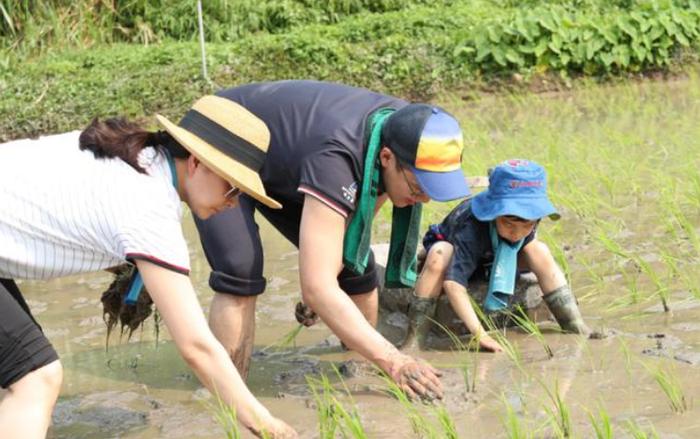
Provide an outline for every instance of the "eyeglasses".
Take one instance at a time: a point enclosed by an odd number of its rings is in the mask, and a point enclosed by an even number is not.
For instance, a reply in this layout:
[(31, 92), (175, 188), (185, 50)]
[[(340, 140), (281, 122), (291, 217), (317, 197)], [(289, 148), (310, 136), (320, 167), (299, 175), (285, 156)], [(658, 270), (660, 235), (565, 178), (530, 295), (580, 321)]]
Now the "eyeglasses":
[(409, 179), (408, 179), (403, 166), (399, 164), (399, 168), (409, 189), (411, 196), (415, 198), (421, 198), (426, 196), (425, 192), (421, 189), (420, 188), (416, 189), (416, 187), (411, 183)]
[(224, 198), (228, 201), (232, 201), (239, 195), (241, 191), (239, 187), (232, 186), (230, 190), (229, 190), (224, 194)]

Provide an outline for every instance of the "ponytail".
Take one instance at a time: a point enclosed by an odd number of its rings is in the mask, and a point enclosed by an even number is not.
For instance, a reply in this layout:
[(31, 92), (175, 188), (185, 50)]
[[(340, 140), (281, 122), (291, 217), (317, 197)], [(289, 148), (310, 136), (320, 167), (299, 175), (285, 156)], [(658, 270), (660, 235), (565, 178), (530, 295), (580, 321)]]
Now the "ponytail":
[(80, 134), (79, 141), (80, 150), (91, 150), (96, 158), (119, 158), (128, 164), (139, 173), (145, 173), (144, 169), (138, 164), (138, 156), (142, 149), (149, 146), (161, 146), (167, 149), (175, 158), (188, 158), (190, 153), (184, 148), (168, 133), (164, 131), (151, 132), (144, 129), (139, 125), (124, 118), (109, 118), (102, 121), (95, 117), (88, 127)]

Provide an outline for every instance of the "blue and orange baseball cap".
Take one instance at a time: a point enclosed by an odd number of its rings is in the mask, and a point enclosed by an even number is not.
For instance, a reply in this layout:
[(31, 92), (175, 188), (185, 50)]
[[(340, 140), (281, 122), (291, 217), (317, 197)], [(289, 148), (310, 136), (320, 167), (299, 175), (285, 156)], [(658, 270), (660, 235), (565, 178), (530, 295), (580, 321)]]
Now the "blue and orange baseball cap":
[(519, 159), (512, 159), (499, 164), (490, 172), (488, 189), (475, 196), (471, 202), (472, 213), (479, 221), (490, 221), (500, 216), (510, 215), (515, 216), (528, 220), (538, 220), (548, 215), (553, 221), (559, 219), (560, 215), (547, 197), (547, 182), (546, 173), (543, 167), (535, 162)]
[(382, 130), (382, 143), (395, 153), (401, 162), (409, 165), (423, 191), (432, 199), (439, 201), (447, 201), (468, 196), (470, 192), (461, 168), (461, 160), (463, 149), (463, 135), (458, 122), (453, 116), (440, 107), (414, 103), (397, 110), (388, 117)]

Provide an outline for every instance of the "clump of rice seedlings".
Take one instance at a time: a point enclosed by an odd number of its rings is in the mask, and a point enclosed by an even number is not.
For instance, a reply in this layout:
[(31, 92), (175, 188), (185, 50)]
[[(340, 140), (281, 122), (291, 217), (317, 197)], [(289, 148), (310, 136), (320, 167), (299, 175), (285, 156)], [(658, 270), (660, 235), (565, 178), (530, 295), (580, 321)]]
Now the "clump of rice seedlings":
[(338, 428), (338, 421), (335, 407), (334, 390), (330, 384), (326, 375), (322, 375), (320, 379), (315, 379), (307, 376), (307, 383), (312, 393), (316, 404), (319, 422), (319, 434), (322, 439), (331, 439), (335, 437), (335, 433)]
[(605, 277), (597, 270), (592, 261), (591, 261), (581, 254), (577, 254), (575, 257), (576, 262), (582, 266), (585, 269), (589, 276), (589, 278), (594, 284), (596, 290), (601, 291), (605, 291), (606, 282)]
[(538, 325), (530, 319), (526, 312), (518, 305), (514, 312), (509, 312), (508, 315), (516, 324), (519, 327), (532, 336), (534, 336), (541, 345), (550, 359), (554, 357), (553, 351), (545, 339)]
[(501, 395), (506, 409), (506, 414), (503, 423), (506, 429), (506, 434), (509, 439), (530, 439), (534, 437), (534, 432), (530, 431), (522, 425), (521, 421), (512, 405), (508, 401), (504, 393)]
[(262, 352), (266, 352), (270, 350), (283, 349), (291, 346), (296, 348), (296, 339), (299, 334), (305, 325), (299, 324), (295, 328), (290, 331), (278, 340), (262, 349)]
[(428, 317), (432, 324), (436, 325), (439, 329), (445, 333), (452, 343), (454, 348), (458, 351), (465, 351), (469, 350), (470, 346), (464, 344), (457, 334), (441, 323), (434, 319), (430, 317)]
[(569, 409), (562, 399), (559, 391), (557, 382), (555, 382), (553, 391), (548, 388), (541, 380), (540, 382), (552, 403), (552, 407), (545, 407), (545, 410), (548, 414), (552, 422), (557, 437), (562, 438), (569, 438), (573, 436), (573, 432), (571, 414)]
[[(476, 372), (478, 365), (478, 356), (471, 356), (472, 361), (467, 360), (460, 364), (460, 368), (464, 381), (466, 393), (474, 393), (476, 390)], [(459, 337), (452, 331), (444, 325), (433, 319), (429, 319), (448, 336), (456, 350), (462, 352), (472, 350), (473, 340), (466, 346)], [(478, 348), (478, 343), (476, 347)]]
[(439, 404), (434, 405), (432, 410), (437, 419), (440, 428), (439, 432), (435, 427), (416, 407), (408, 398), (405, 392), (392, 380), (384, 374), (382, 374), (387, 386), (387, 393), (391, 396), (398, 400), (407, 415), (412, 429), (416, 435), (422, 438), (439, 439), (459, 439), (454, 420), (443, 404)]
[(619, 308), (622, 306), (634, 305), (640, 302), (640, 293), (638, 284), (639, 274), (637, 270), (635, 270), (631, 273), (623, 269), (621, 271), (623, 278), (624, 278), (628, 293), (623, 299), (624, 300), (614, 301), (608, 308), (612, 310)]
[(670, 370), (666, 370), (660, 366), (655, 369), (653, 369), (645, 364), (643, 365), (661, 388), (665, 395), (667, 396), (670, 408), (675, 413), (683, 413), (689, 409), (691, 405), (689, 400), (686, 397), (683, 391), (682, 386), (676, 375)]
[(666, 266), (668, 271), (667, 275), (669, 279), (674, 279), (680, 277), (680, 271), (679, 264), (680, 260), (669, 252), (668, 249), (662, 249), (660, 253), (661, 253), (661, 258), (664, 262)]
[(454, 421), (447, 410), (444, 405), (437, 405), (434, 409), (435, 414), (437, 418), (438, 422), (442, 429), (442, 434), (437, 437), (447, 439), (457, 439), (459, 438)]
[(366, 439), (367, 435), (365, 431), (358, 413), (352, 400), (350, 391), (345, 385), (338, 370), (333, 368), (340, 379), (344, 389), (343, 395), (351, 398), (352, 409), (348, 409), (342, 404), (338, 398), (338, 393), (326, 375), (322, 375), (320, 379), (317, 379), (307, 376), (307, 381), (315, 400), (319, 417), (319, 429), (320, 437), (324, 439), (334, 439), (339, 429), (343, 437), (350, 437), (356, 439)]
[(418, 410), (398, 384), (385, 374), (381, 374), (387, 386), (387, 393), (398, 401), (404, 409), (414, 433), (420, 437), (425, 437), (434, 438), (438, 437), (434, 428)]
[(696, 255), (700, 255), (700, 238), (692, 222), (688, 219), (683, 210), (675, 203), (667, 203), (667, 208), (670, 212), (677, 223), (683, 231), (695, 251)]
[(634, 439), (657, 439), (660, 437), (653, 426), (654, 425), (649, 425), (649, 431), (645, 431), (635, 420), (629, 419), (631, 420), (627, 420), (626, 425), (628, 431)]
[(662, 303), (663, 308), (665, 312), (669, 312), (670, 308), (669, 304), (670, 298), (670, 291), (667, 284), (661, 280), (659, 276), (649, 263), (640, 257), (635, 255), (633, 259), (636, 263), (641, 271), (650, 279), (656, 288), (655, 294), (658, 294)]
[(242, 436), (238, 422), (235, 407), (225, 403), (217, 393), (215, 396), (216, 404), (206, 403), (205, 405), (209, 407), (210, 411), (212, 411), (217, 422), (222, 428), (227, 439), (240, 439)]
[(619, 339), (620, 345), (621, 350), (625, 361), (625, 366), (626, 372), (629, 378), (632, 378), (632, 355), (631, 351), (627, 342), (621, 338)]
[(599, 242), (603, 245), (606, 250), (616, 255), (633, 262), (641, 273), (643, 273), (649, 278), (656, 289), (655, 294), (659, 294), (665, 313), (670, 311), (669, 303), (670, 292), (667, 284), (661, 280), (659, 276), (649, 263), (639, 256), (631, 254), (622, 249), (620, 245), (609, 237), (605, 232), (601, 232), (597, 237)]
[(589, 410), (588, 414), (591, 424), (594, 430), (596, 439), (613, 439), (613, 430), (609, 414), (608, 414), (606, 409), (600, 404), (598, 411), (598, 415), (597, 419)]
[(473, 362), (474, 365), (470, 371), (469, 362), (463, 363), (460, 369), (463, 377), (465, 388), (466, 393), (476, 393), (476, 361)]
[[(505, 335), (505, 327), (502, 333), (497, 327), (492, 318), (485, 313), (475, 302), (472, 302), (473, 306), (475, 312), (486, 328), (489, 333), (501, 346), (506, 354), (521, 371), (525, 374), (527, 374), (523, 366), (522, 361), (523, 361), (521, 352), (513, 344), (509, 342)], [(475, 337), (477, 345), (479, 341), (477, 336)]]
[(562, 247), (557, 242), (553, 236), (554, 230), (549, 230), (559, 228), (562, 226), (558, 223), (553, 226), (549, 227), (538, 232), (538, 239), (542, 240), (548, 247), (550, 249), (555, 260), (563, 272), (567, 280), (570, 281), (570, 266)]

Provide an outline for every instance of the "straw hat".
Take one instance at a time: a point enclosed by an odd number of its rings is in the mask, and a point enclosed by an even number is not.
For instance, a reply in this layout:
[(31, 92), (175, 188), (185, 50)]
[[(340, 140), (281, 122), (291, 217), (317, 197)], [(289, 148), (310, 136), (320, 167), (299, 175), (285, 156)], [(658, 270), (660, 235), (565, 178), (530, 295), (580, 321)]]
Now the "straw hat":
[(281, 208), (281, 204), (268, 196), (258, 173), (264, 162), (270, 139), (270, 133), (264, 122), (240, 105), (231, 100), (210, 95), (199, 98), (177, 126), (158, 113), (155, 117), (165, 130), (169, 133), (184, 147), (211, 170), (244, 192), (271, 208)]

